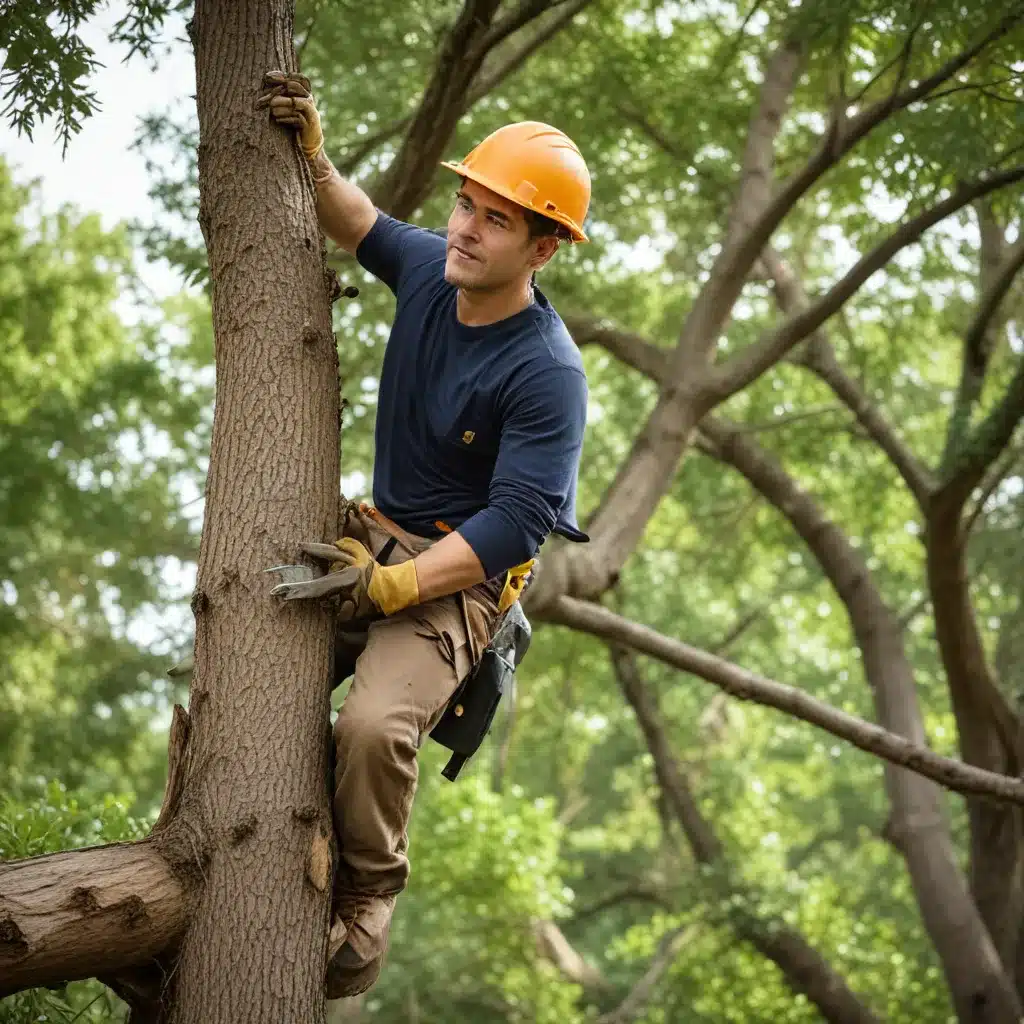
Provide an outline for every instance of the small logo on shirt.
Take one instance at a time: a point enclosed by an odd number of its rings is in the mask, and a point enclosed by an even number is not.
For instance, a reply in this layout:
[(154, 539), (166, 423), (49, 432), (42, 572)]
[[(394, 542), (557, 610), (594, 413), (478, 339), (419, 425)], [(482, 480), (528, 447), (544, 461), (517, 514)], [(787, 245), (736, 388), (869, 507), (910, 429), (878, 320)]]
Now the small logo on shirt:
[(474, 439), (475, 435), (474, 431), (467, 430), (463, 433), (462, 438), (463, 442), (468, 445), (471, 444)]

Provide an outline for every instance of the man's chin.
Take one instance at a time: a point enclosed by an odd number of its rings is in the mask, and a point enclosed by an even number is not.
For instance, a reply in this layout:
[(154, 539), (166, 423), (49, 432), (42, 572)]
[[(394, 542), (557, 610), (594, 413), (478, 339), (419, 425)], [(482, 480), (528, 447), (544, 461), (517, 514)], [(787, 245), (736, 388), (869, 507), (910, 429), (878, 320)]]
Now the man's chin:
[(450, 257), (446, 262), (444, 274), (445, 280), (450, 284), (456, 287), (465, 288), (472, 288), (477, 282), (477, 276), (471, 272), (470, 268), (458, 265)]

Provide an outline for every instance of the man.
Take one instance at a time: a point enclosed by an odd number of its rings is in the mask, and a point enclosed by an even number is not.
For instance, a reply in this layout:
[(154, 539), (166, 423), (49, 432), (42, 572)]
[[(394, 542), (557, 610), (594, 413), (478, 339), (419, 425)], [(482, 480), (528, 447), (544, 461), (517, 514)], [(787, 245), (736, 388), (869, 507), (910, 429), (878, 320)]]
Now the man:
[(564, 241), (581, 243), (590, 196), (590, 177), (580, 151), (563, 133), (536, 121), (507, 125), (486, 138), (462, 162), (442, 164), (460, 179), (446, 238), (381, 213), (361, 189), (341, 177), (326, 157), (318, 112), (301, 75), (267, 74), (260, 102), (277, 123), (295, 127), (315, 183), (318, 220), (326, 234), (394, 292), (398, 302), (381, 372), (375, 430), (374, 508), (347, 502), (336, 547), (310, 543), (305, 549), (342, 567), (323, 579), (282, 588), (290, 599), (332, 594), (341, 598), (341, 647), (365, 629), (354, 650), (354, 678), (334, 726), (336, 757), (334, 820), (339, 848), (327, 982), (328, 998), (356, 995), (374, 984), (381, 969), (395, 899), (408, 880), (407, 825), (417, 781), (417, 751), (493, 634), (501, 614), (518, 598), (540, 546), (552, 531), (578, 543), (588, 541), (576, 522), (575, 498), (588, 395), (581, 357), (564, 324), (533, 280)]

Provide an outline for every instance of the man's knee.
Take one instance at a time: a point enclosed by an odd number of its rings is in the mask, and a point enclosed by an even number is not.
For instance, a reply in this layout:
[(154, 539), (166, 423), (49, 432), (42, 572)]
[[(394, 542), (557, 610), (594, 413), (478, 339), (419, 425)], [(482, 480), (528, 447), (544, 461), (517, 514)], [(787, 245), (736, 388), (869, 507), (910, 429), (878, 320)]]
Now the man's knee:
[(357, 754), (363, 757), (392, 761), (415, 755), (418, 745), (418, 729), (411, 709), (368, 702), (346, 700), (341, 706), (334, 727), (334, 740), (339, 759)]

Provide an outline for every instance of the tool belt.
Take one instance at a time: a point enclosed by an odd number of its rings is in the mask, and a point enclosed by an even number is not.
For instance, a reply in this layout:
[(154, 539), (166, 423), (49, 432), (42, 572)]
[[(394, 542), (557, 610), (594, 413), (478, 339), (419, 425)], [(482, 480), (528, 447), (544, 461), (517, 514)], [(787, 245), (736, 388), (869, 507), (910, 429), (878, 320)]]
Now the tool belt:
[[(529, 582), (535, 559), (509, 569), (498, 600), (498, 615), (493, 633), (477, 661), (450, 698), (440, 719), (428, 735), (452, 753), (441, 774), (451, 781), (455, 781), (464, 765), (477, 751), (488, 734), (503, 696), (514, 697), (515, 672), (530, 647), (532, 629), (519, 601)], [(388, 544), (397, 543), (415, 550), (416, 539), (373, 507), (360, 506), (391, 538)], [(448, 525), (438, 520), (434, 525), (443, 533), (452, 532)]]

